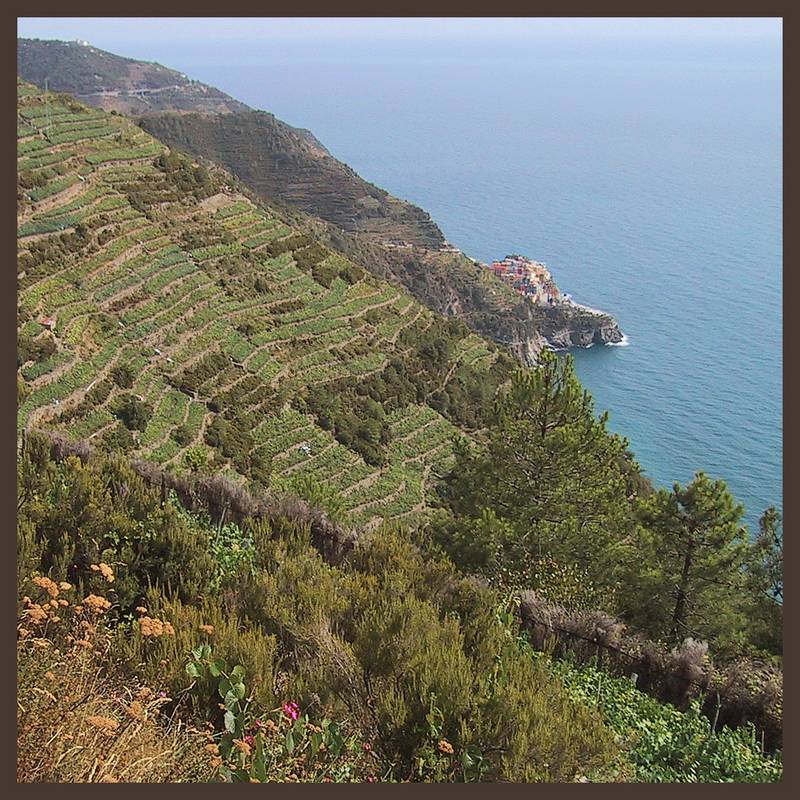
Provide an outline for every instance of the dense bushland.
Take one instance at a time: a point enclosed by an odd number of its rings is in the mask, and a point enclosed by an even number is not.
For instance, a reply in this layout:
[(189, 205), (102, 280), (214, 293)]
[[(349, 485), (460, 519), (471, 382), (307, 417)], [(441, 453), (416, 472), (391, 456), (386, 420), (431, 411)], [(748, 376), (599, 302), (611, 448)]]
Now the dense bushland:
[[(523, 628), (500, 594), (478, 578), (465, 576), (446, 558), (435, 556), (420, 539), (387, 526), (368, 535), (349, 532), (301, 502), (275, 496), (252, 498), (220, 479), (171, 478), (143, 461), (137, 465), (91, 453), (64, 440), (28, 435), (19, 465), (18, 579), (25, 653), (36, 652), (32, 639), (58, 637), (60, 623), (39, 615), (29, 577), (38, 575), (75, 586), (75, 605), (90, 595), (109, 598), (102, 614), (105, 648), (93, 647), (112, 680), (159, 688), (172, 700), (164, 709), (180, 719), (210, 722), (216, 733), (208, 754), (223, 778), (235, 780), (251, 774), (293, 780), (575, 780), (579, 779), (772, 780), (780, 775), (780, 762), (764, 758), (751, 733), (711, 732), (706, 722), (640, 696), (620, 697), (625, 685), (609, 678), (597, 692), (590, 675), (536, 656)], [(243, 693), (235, 722), (225, 716), (234, 699), (219, 691), (220, 670), (229, 670), (239, 664)], [(321, 763), (315, 729), (336, 747), (336, 759)], [(280, 707), (299, 710), (275, 717), (260, 743), (258, 726)], [(687, 733), (652, 738), (678, 723)], [(232, 725), (246, 745), (240, 750), (231, 737)], [(635, 732), (643, 723), (650, 732), (644, 741)]]
[(187, 156), (177, 153), (164, 153), (154, 158), (154, 164), (160, 173), (156, 179), (151, 175), (144, 180), (127, 182), (119, 187), (125, 192), (132, 207), (141, 212), (148, 212), (157, 204), (192, 196), (198, 200), (208, 197), (214, 190), (214, 184), (206, 168), (202, 165), (193, 162)]
[(432, 537), (464, 569), (491, 577), (495, 584), (511, 589), (536, 589), (551, 601), (575, 609), (598, 608), (615, 615), (649, 637), (677, 645), (687, 637), (706, 640), (714, 653), (723, 658), (746, 655), (780, 659), (782, 539), (779, 515), (771, 508), (763, 517), (761, 534), (753, 541), (741, 521), (743, 510), (733, 499), (724, 483), (698, 472), (690, 486), (654, 491), (641, 477), (624, 440), (606, 430), (606, 416), (596, 417), (591, 398), (577, 380), (570, 358), (546, 357), (539, 369), (515, 372), (509, 387), (500, 391), (483, 445), (457, 448), (455, 465), (441, 486), (442, 510), (430, 527)]
[[(241, 663), (252, 682), (252, 700), (267, 712), (281, 702), (295, 702), (315, 715), (338, 719), (374, 749), (386, 773), (399, 780), (425, 776), (429, 756), (444, 740), (462, 765), (480, 758), (483, 777), (512, 780), (570, 780), (607, 771), (618, 759), (613, 740), (599, 718), (571, 701), (545, 663), (532, 661), (496, 614), (498, 596), (475, 581), (461, 576), (448, 561), (425, 556), (401, 532), (385, 529), (359, 540), (338, 567), (326, 562), (312, 543), (311, 525), (281, 514), (221, 525), (185, 511), (176, 499), (162, 497), (122, 460), (68, 456), (62, 463), (50, 460), (50, 442), (29, 436), (20, 466), (18, 561), (20, 592), (30, 594), (27, 576), (39, 574), (70, 582), (80, 597), (93, 592), (102, 578), (91, 565), (106, 564), (113, 568), (114, 582), (106, 587), (110, 605), (105, 614), (111, 637), (110, 655), (126, 671), (164, 687), (171, 697), (187, 689), (186, 656), (202, 639), (201, 626), (212, 626), (214, 652), (230, 664)], [(195, 714), (223, 725), (213, 684), (199, 682), (186, 697)], [(149, 636), (137, 608), (145, 608), (149, 619), (169, 621), (174, 635)], [(440, 739), (431, 742), (431, 720)]]

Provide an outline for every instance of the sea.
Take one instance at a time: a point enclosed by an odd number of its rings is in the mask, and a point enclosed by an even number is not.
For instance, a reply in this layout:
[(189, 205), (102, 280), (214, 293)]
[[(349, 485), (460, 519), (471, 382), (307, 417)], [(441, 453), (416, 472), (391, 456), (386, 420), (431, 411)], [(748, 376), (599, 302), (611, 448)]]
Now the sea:
[(625, 436), (645, 473), (659, 486), (687, 483), (699, 469), (724, 480), (744, 507), (751, 531), (767, 505), (782, 507), (782, 60), (780, 36), (627, 34), (471, 35), (351, 37), (215, 39), (200, 37), (120, 43), (94, 35), (92, 43), (126, 56), (157, 60), (315, 134), (328, 149), (366, 179), (427, 209), (452, 244), (483, 262), (517, 252), (546, 263), (560, 287), (578, 302), (613, 313), (625, 334), (625, 345), (573, 351), (577, 372), (613, 430)]

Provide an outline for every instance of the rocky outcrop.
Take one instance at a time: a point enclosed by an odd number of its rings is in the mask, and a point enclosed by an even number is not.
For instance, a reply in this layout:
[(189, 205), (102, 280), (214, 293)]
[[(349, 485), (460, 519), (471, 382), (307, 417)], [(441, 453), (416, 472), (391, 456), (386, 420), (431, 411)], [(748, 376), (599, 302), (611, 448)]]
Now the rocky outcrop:
[(536, 364), (540, 353), (550, 344), (535, 327), (532, 331), (526, 331), (522, 328), (506, 343), (513, 354), (525, 365), (532, 366)]
[(573, 347), (588, 347), (594, 345), (618, 344), (624, 340), (624, 336), (617, 322), (611, 315), (574, 304), (563, 303), (556, 306), (542, 309), (539, 329), (549, 345), (557, 349), (565, 349)]
[(624, 336), (616, 320), (606, 313), (567, 302), (553, 306), (536, 304), (520, 296), (520, 301), (511, 314), (499, 315), (492, 326), (487, 319), (475, 327), (486, 336), (505, 345), (526, 365), (535, 365), (543, 348), (549, 348), (560, 350), (578, 347), (587, 347), (597, 344), (615, 344), (624, 341)]

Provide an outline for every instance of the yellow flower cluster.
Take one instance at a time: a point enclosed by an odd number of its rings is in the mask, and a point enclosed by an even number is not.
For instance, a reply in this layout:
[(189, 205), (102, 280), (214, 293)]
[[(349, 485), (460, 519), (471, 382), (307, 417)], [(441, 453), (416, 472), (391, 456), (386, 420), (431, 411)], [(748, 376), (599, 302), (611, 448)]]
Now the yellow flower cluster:
[[(35, 603), (27, 596), (22, 599), (27, 607), (24, 613), (26, 618), (29, 623), (35, 626), (41, 625), (46, 622), (59, 623), (61, 618), (55, 613), (57, 609), (61, 607), (58, 600), (53, 599), (46, 603)], [(21, 628), (20, 635), (24, 637), (28, 632)], [(47, 582), (50, 579), (42, 579)], [(58, 593), (57, 587), (53, 585)], [(65, 601), (64, 605), (69, 605)]]
[(144, 616), (139, 619), (139, 626), (142, 636), (147, 637), (160, 637), (166, 635), (175, 635), (175, 631), (171, 623), (147, 616)]
[(208, 635), (213, 635), (214, 631), (214, 627), (212, 625), (204, 624), (200, 626), (200, 631), (207, 634)]
[(94, 614), (100, 614), (106, 611), (111, 607), (111, 603), (106, 599), (95, 594), (91, 594), (84, 599), (83, 604), (85, 606)]
[(133, 700), (126, 709), (129, 716), (139, 721), (144, 721), (146, 717), (145, 709), (139, 700)]
[(454, 754), (454, 748), (447, 740), (443, 739), (438, 742), (438, 749), (443, 753), (450, 755)]
[(234, 739), (233, 743), (236, 748), (246, 756), (251, 755), (251, 749), (250, 745), (246, 742), (242, 740), (238, 739)]
[(30, 623), (37, 625), (41, 624), (47, 620), (49, 616), (48, 611), (40, 605), (31, 603), (25, 613)]
[(107, 563), (102, 562), (99, 564), (93, 564), (90, 566), (91, 570), (96, 572), (100, 572), (105, 579), (108, 583), (112, 583), (114, 580), (114, 574), (112, 569)]
[(59, 586), (49, 578), (36, 576), (32, 580), (33, 583), (40, 588), (45, 590), (49, 594), (51, 598), (57, 598), (60, 592)]

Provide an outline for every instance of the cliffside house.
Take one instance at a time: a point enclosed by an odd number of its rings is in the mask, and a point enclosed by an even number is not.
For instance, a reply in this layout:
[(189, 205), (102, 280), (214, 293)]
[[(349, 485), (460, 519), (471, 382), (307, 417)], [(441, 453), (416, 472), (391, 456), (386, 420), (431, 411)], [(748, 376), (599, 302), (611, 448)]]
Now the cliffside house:
[(519, 255), (510, 255), (499, 261), (492, 262), (488, 267), (496, 277), (502, 280), (519, 293), (530, 298), (535, 303), (545, 303), (552, 305), (558, 302), (560, 293), (545, 265), (531, 260)]

